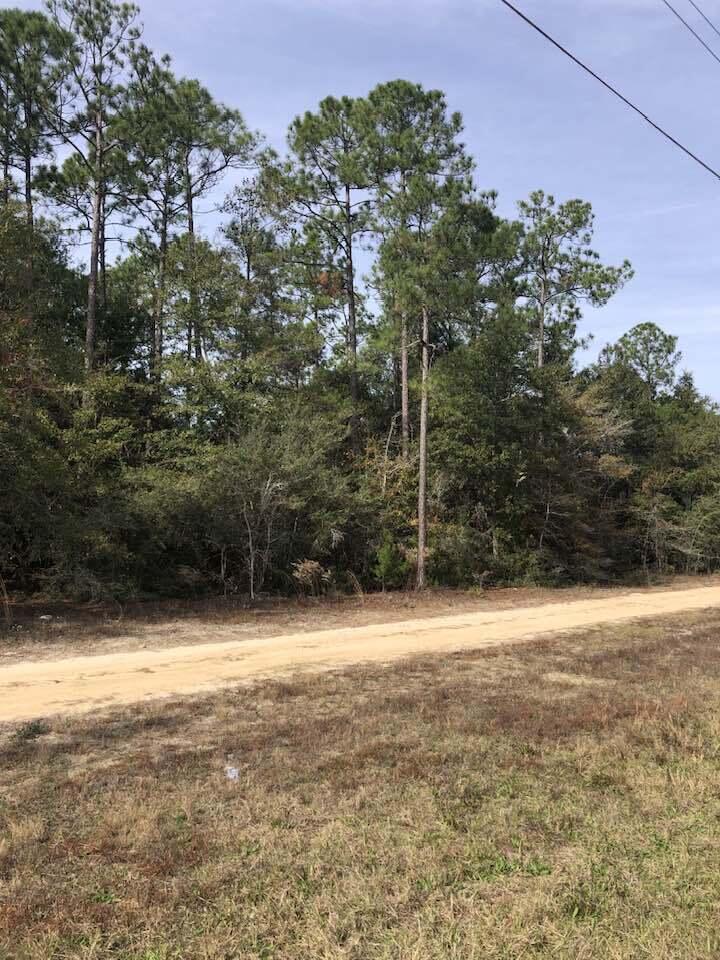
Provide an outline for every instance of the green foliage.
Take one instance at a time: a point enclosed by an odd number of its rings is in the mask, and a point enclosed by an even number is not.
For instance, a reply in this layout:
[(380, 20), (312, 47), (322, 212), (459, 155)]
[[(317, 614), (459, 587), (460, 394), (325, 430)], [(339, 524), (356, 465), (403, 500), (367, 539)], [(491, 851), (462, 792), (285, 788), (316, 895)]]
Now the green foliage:
[(58, 96), (58, 82), (62, 75), (61, 64), (72, 43), (72, 36), (60, 28), (41, 12), (15, 9), (2, 9), (0, 13), (0, 75), (2, 79), (2, 97), (0, 109), (0, 137), (3, 162), (21, 173), (24, 179), (24, 198), (27, 205), (28, 219), (32, 219), (32, 194), (33, 164), (40, 158), (48, 156), (51, 151), (51, 130), (47, 121), (47, 113), (56, 105)]
[[(492, 582), (606, 580), (638, 571), (714, 569), (720, 556), (720, 416), (678, 367), (677, 339), (651, 323), (639, 323), (586, 370), (576, 370), (577, 324), (584, 306), (602, 307), (633, 274), (629, 264), (607, 266), (592, 248), (593, 214), (589, 203), (533, 193), (512, 221), (498, 216), (494, 194), (479, 191), (462, 137), (462, 120), (441, 92), (402, 80), (379, 84), (364, 97), (329, 97), (290, 123), (287, 158), (266, 150), (235, 108), (218, 102), (198, 80), (174, 76), (171, 63), (142, 45), (135, 6), (105, 0), (51, 0), (47, 14), (0, 10), (0, 484), (0, 577), (10, 591), (94, 598), (218, 592), (229, 593), (406, 586), (427, 562), (428, 578), (438, 584), (481, 585)], [(227, 196), (216, 237), (203, 230), (204, 210), (230, 170), (253, 169)], [(89, 236), (87, 273), (73, 266), (72, 240)], [(37, 198), (52, 210), (53, 220), (34, 215)]]
[(381, 545), (377, 549), (375, 562), (372, 569), (374, 575), (380, 582), (383, 588), (400, 588), (406, 584), (410, 567), (407, 560), (397, 543), (392, 538), (389, 532), (385, 531)]
[(17, 742), (27, 742), (36, 740), (39, 737), (49, 733), (51, 729), (47, 723), (39, 718), (26, 722), (19, 726), (14, 732), (13, 739)]
[[(221, 446), (208, 441), (197, 445), (190, 437), (184, 455), (177, 450), (168, 465), (160, 450), (161, 462), (134, 470), (126, 477), (134, 488), (133, 511), (150, 538), (144, 550), (152, 564), (145, 576), (159, 576), (156, 587), (167, 591), (173, 578), (184, 588), (189, 578), (197, 584), (216, 585), (225, 593), (241, 591), (254, 596), (268, 584), (286, 588), (292, 563), (301, 558), (332, 560), (346, 521), (345, 481), (332, 462), (338, 438), (327, 421), (292, 404), (252, 417), (239, 437)], [(153, 559), (166, 555), (165, 568), (152, 570)]]
[(569, 361), (576, 346), (575, 334), (580, 302), (587, 302), (596, 307), (602, 306), (634, 275), (631, 266), (626, 260), (620, 267), (605, 266), (590, 245), (593, 239), (594, 217), (590, 203), (579, 200), (571, 200), (557, 206), (555, 198), (537, 190), (518, 205), (523, 232), (519, 253), (522, 292), (535, 319), (538, 342), (538, 365), (542, 366), (548, 360), (556, 362)]
[(605, 348), (601, 356), (601, 362), (608, 365), (614, 363), (628, 366), (646, 386), (653, 399), (662, 391), (666, 392), (671, 390), (677, 380), (677, 368), (682, 356), (677, 350), (677, 337), (667, 334), (655, 324), (647, 322), (635, 326), (616, 343)]

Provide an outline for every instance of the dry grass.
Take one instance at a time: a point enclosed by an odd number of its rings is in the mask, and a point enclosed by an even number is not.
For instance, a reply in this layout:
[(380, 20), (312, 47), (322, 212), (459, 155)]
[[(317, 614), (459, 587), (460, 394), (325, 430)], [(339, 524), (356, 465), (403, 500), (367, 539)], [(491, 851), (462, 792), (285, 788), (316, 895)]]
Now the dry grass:
[[(510, 958), (714, 960), (720, 955), (720, 613), (599, 630), (587, 634), (443, 659), (430, 658), (258, 686), (185, 703), (156, 703), (105, 718), (27, 725), (4, 734), (0, 763), (0, 957), (4, 960), (245, 960), (331, 960), (506, 960)], [(240, 768), (237, 782), (225, 778), (227, 764)]]
[[(300, 600), (264, 599), (251, 605), (238, 598), (135, 602), (127, 605), (30, 602), (12, 605), (13, 624), (9, 629), (0, 621), (0, 665), (28, 659), (34, 660), (119, 651), (218, 642), (246, 637), (265, 637), (327, 629), (380, 624), (422, 617), (443, 616), (468, 612), (487, 611), (616, 596), (637, 590), (637, 585), (609, 587), (577, 586), (565, 588), (519, 587), (478, 590), (437, 589), (418, 594), (414, 592), (394, 592)], [(652, 589), (668, 590), (720, 584), (719, 576), (659, 578)]]

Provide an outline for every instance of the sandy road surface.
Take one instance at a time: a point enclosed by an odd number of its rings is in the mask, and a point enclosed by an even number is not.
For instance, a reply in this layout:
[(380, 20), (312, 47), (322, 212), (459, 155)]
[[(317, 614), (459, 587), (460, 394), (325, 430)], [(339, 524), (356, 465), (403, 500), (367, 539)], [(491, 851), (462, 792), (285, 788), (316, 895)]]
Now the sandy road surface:
[(296, 671), (329, 669), (355, 663), (397, 660), (411, 655), (461, 651), (514, 642), (543, 634), (580, 629), (596, 625), (698, 610), (720, 605), (720, 586), (714, 585), (694, 589), (626, 594), (614, 597), (474, 613), (280, 636), (197, 645), (18, 663), (0, 669), (0, 723), (46, 716), (81, 712), (135, 702), (152, 697), (203, 692), (226, 684), (288, 674)]

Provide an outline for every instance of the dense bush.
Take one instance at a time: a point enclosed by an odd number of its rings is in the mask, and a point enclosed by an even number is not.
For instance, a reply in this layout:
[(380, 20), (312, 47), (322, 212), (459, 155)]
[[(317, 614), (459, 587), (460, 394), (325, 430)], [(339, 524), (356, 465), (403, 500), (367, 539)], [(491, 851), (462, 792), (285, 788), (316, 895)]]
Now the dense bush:
[[(600, 307), (633, 275), (629, 264), (607, 266), (592, 249), (593, 209), (580, 199), (561, 204), (539, 191), (520, 204), (516, 221), (496, 216), (494, 195), (478, 192), (461, 138), (462, 119), (449, 111), (444, 94), (403, 81), (384, 82), (363, 98), (329, 98), (290, 125), (287, 158), (279, 158), (195, 80), (179, 80), (137, 40), (136, 9), (104, 0), (70, 0), (53, 6), (53, 16), (0, 10), (0, 361), (0, 588), (86, 598), (155, 595), (406, 587), (414, 581), (476, 586), (494, 582), (606, 580), (637, 572), (713, 569), (720, 555), (720, 416), (680, 369), (676, 339), (643, 319), (587, 369), (576, 367), (582, 304)], [(254, 174), (229, 194), (219, 240), (202, 235), (200, 207), (228, 169), (249, 166)], [(90, 255), (86, 271), (73, 264), (67, 238), (80, 234)], [(360, 277), (355, 260), (361, 247), (371, 262), (369, 277)], [(122, 257), (110, 243), (110, 224), (121, 225)]]

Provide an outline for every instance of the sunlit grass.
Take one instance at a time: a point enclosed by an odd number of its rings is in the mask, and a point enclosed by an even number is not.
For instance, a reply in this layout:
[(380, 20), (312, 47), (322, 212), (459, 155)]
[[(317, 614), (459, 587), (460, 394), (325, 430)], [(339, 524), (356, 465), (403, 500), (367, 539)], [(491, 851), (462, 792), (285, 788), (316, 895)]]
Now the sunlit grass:
[[(719, 613), (627, 626), (482, 653), (297, 679), (183, 703), (157, 703), (111, 716), (9, 730), (4, 738), (0, 813), (0, 958), (163, 960), (366, 958), (427, 960), (543, 957), (709, 960), (720, 955), (720, 682)], [(227, 765), (239, 767), (239, 780), (226, 779)]]

